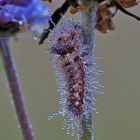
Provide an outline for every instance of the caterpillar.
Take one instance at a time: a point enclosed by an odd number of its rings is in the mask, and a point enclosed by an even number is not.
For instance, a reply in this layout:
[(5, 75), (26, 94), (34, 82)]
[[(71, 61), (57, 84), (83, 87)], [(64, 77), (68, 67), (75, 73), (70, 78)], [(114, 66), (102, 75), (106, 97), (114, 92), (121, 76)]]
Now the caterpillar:
[(50, 38), (50, 42), (49, 53), (53, 54), (53, 59), (55, 66), (54, 65), (55, 72), (58, 78), (58, 89), (60, 93), (60, 109), (58, 112), (53, 114), (55, 115), (59, 114), (66, 117), (65, 121), (64, 122), (64, 127), (67, 126), (66, 128), (72, 128), (72, 133), (74, 133), (74, 131), (73, 130), (75, 126), (79, 126), (80, 121), (85, 117), (88, 118), (89, 116), (92, 112), (94, 108), (94, 98), (93, 93), (94, 89), (98, 89), (99, 83), (97, 79), (96, 78), (97, 73), (98, 73), (94, 65), (95, 58), (94, 53), (90, 52), (90, 50), (88, 50), (88, 47), (84, 46), (83, 30), (82, 26), (78, 23), (71, 21), (73, 22), (68, 22), (59, 26), (54, 32)]

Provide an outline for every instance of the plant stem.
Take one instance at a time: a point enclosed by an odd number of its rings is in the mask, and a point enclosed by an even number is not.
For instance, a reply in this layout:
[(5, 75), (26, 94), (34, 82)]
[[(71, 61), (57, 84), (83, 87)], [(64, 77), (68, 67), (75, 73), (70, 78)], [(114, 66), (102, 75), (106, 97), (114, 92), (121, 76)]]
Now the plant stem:
[(8, 39), (0, 39), (0, 51), (3, 61), (4, 69), (7, 76), (9, 86), (11, 91), (12, 97), (12, 99), (14, 103), (16, 114), (18, 118), (20, 127), (21, 127), (22, 132), (24, 139), (25, 140), (35, 140), (34, 134), (32, 130), (32, 126), (28, 118), (28, 116), (25, 107), (24, 98), (20, 85), (16, 68), (16, 66), (11, 53), (10, 46), (8, 44)]
[[(82, 0), (82, 2), (84, 6), (84, 10), (82, 12), (82, 22), (84, 29), (84, 42), (83, 47), (87, 47), (89, 53), (89, 57), (90, 56), (94, 55), (93, 50), (94, 52), (95, 42), (94, 44), (95, 32), (96, 16), (96, 2), (93, 0)], [(93, 136), (92, 121), (92, 112), (87, 119), (85, 116), (84, 116), (82, 120), (81, 119), (81, 123), (79, 131), (79, 135), (78, 140), (93, 140)], [(91, 99), (92, 97), (92, 96), (91, 94)], [(90, 93), (92, 94), (94, 93)]]
[(82, 22), (84, 29), (84, 43), (87, 47), (93, 51), (94, 44), (95, 32), (96, 16), (96, 8), (97, 10), (96, 2), (93, 0), (81, 0), (83, 1), (84, 9), (82, 12)]
[[(91, 115), (87, 118), (89, 119), (85, 118), (82, 119), (79, 131), (79, 135), (78, 140), (93, 140), (93, 136), (92, 121), (92, 114), (89, 114)], [(92, 128), (89, 128), (90, 127)]]

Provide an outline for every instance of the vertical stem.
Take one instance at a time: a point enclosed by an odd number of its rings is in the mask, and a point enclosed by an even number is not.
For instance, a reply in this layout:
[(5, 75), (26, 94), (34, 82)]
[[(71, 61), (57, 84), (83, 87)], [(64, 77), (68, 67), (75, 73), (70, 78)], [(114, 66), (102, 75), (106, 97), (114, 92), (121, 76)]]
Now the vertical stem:
[(25, 140), (35, 140), (34, 134), (32, 130), (32, 125), (31, 125), (29, 120), (28, 117), (25, 107), (23, 94), (21, 89), (16, 68), (16, 66), (11, 53), (10, 46), (8, 44), (8, 40), (4, 39), (0, 39), (0, 51), (3, 61), (5, 71), (7, 76), (8, 82), (11, 92), (12, 96), (12, 100), (13, 100), (16, 112), (19, 122), (19, 124), (21, 128), (24, 139)]
[(85, 8), (82, 12), (82, 23), (84, 27), (84, 42), (87, 47), (93, 51), (94, 47), (93, 49), (94, 45), (93, 43), (95, 36), (95, 32), (96, 16), (96, 12), (97, 6), (95, 1), (93, 0), (82, 0), (83, 4)]
[[(85, 9), (82, 12), (82, 22), (84, 29), (84, 42), (83, 47), (87, 47), (87, 48), (89, 51), (89, 55), (94, 55), (93, 53), (95, 45), (94, 40), (95, 36), (95, 32), (96, 16), (96, 2), (93, 0), (82, 0), (82, 4), (83, 3)], [(92, 113), (90, 113), (88, 118), (84, 117), (83, 118), (81, 121), (81, 123), (80, 127), (78, 140), (93, 140), (93, 129), (88, 127), (92, 127)], [(92, 99), (92, 94), (91, 97)]]
[(91, 115), (87, 118), (83, 117), (83, 119), (82, 119), (79, 131), (79, 135), (78, 140), (93, 140), (93, 131), (92, 133), (93, 129), (88, 127), (92, 127), (92, 114), (89, 114)]

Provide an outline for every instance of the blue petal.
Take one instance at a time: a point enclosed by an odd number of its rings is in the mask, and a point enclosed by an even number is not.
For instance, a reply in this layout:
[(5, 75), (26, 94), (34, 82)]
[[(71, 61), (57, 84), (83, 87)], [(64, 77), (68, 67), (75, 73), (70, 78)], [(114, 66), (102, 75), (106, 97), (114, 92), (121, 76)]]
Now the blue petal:
[[(0, 22), (6, 23), (10, 21), (19, 21), (19, 22), (23, 20), (27, 21), (25, 22), (36, 23), (44, 23), (48, 22), (49, 18), (49, 15), (47, 10), (48, 10), (44, 4), (42, 4), (40, 0), (33, 0), (26, 6), (20, 6), (12, 4), (8, 4), (0, 6)], [(0, 0), (1, 3), (2, 0)], [(20, 1), (22, 0), (18, 0)]]

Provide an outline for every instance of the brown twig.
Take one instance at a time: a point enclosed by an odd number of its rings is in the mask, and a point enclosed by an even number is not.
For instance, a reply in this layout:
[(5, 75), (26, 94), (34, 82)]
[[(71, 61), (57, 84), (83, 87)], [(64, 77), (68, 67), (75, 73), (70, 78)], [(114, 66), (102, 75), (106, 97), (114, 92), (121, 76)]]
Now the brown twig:
[(16, 112), (19, 122), (19, 124), (21, 128), (24, 139), (25, 140), (35, 140), (34, 134), (32, 130), (32, 126), (28, 118), (28, 116), (25, 107), (24, 99), (23, 94), (21, 89), (15, 64), (11, 53), (10, 46), (8, 44), (8, 40), (6, 39), (0, 39), (0, 51), (3, 61), (5, 72), (7, 76), (8, 82), (11, 92), (12, 96), (12, 100), (13, 100)]

